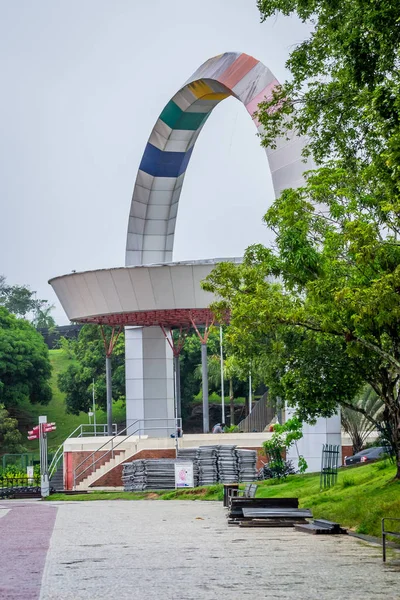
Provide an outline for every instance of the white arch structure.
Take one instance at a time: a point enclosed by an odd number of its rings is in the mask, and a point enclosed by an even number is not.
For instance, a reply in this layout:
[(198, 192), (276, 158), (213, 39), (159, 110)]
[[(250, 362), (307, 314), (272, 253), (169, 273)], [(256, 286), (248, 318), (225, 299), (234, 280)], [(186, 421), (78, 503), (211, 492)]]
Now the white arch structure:
[[(278, 82), (269, 69), (259, 61), (247, 54), (230, 52), (212, 58), (201, 65), (163, 109), (151, 133), (140, 164), (134, 189), (129, 218), (126, 252), (126, 266), (172, 262), (175, 228), (179, 203), (186, 171), (196, 141), (214, 107), (230, 95), (244, 104), (259, 132), (262, 133), (262, 127), (253, 115), (261, 101), (270, 97)], [(304, 143), (301, 137), (294, 136), (289, 140), (278, 140), (276, 149), (267, 148), (266, 152), (276, 197), (285, 188), (299, 186), (303, 181), (302, 176), (305, 169), (301, 154)]]
[[(151, 133), (140, 164), (134, 189), (129, 218), (126, 252), (126, 267), (70, 274), (55, 278), (50, 281), (68, 317), (74, 321), (128, 326), (126, 330), (126, 396), (127, 426), (136, 420), (164, 419), (165, 425), (174, 417), (173, 359), (171, 349), (158, 325), (163, 323), (164, 329), (194, 313), (204, 315), (213, 297), (200, 289), (200, 283), (218, 260), (209, 260), (172, 263), (175, 227), (184, 178), (194, 145), (208, 117), (216, 105), (230, 95), (243, 103), (261, 134), (262, 128), (253, 115), (261, 101), (270, 97), (278, 82), (268, 68), (252, 57), (242, 53), (224, 53), (205, 62), (173, 97), (161, 113)], [(302, 185), (305, 166), (302, 160), (303, 139), (294, 135), (291, 139), (276, 139), (276, 149), (267, 148), (266, 152), (276, 197), (286, 188)], [(159, 429), (152, 434), (160, 435)], [(236, 261), (241, 259), (219, 259)]]

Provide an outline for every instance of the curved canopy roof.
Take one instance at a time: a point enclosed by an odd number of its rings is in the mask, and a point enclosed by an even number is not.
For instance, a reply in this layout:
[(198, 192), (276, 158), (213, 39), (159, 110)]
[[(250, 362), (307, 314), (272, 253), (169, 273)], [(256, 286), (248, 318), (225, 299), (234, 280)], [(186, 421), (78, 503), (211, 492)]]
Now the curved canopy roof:
[(70, 321), (116, 325), (154, 325), (177, 326), (190, 324), (192, 319), (199, 324), (211, 319), (208, 307), (215, 299), (214, 295), (201, 289), (201, 282), (211, 271), (218, 262), (241, 262), (240, 257), (202, 261), (191, 261), (159, 265), (127, 267), (75, 273), (53, 278), (49, 282), (54, 289)]

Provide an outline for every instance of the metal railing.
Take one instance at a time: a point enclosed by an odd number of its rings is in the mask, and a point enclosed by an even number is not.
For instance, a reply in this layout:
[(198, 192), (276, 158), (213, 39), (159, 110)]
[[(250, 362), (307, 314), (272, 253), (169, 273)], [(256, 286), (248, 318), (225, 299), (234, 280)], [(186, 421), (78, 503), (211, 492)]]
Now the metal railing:
[[(80, 424), (68, 437), (67, 439), (73, 437), (103, 437), (108, 435), (108, 428), (107, 424)], [(63, 455), (63, 451), (64, 441), (57, 449), (53, 456), (52, 460), (49, 467), (49, 479), (51, 479), (58, 467), (58, 465)], [(113, 423), (113, 435), (117, 435), (117, 425)]]
[(22, 477), (0, 477), (0, 499), (11, 498), (17, 493), (19, 496), (35, 494), (40, 496), (40, 487), (41, 483), (40, 479), (40, 475), (35, 475), (31, 477), (26, 476)]
[(386, 536), (390, 536), (395, 537), (400, 539), (400, 529), (399, 531), (395, 531), (385, 530), (385, 521), (397, 522), (400, 523), (400, 518), (393, 518), (385, 517), (387, 518), (382, 518), (381, 522), (382, 532), (382, 538), (383, 562), (386, 562)]
[(268, 405), (268, 392), (265, 392), (261, 398), (255, 404), (250, 414), (238, 423), (238, 427), (239, 431), (247, 433), (252, 432), (262, 432), (265, 428), (272, 420), (276, 414), (276, 408), (272, 406)]
[[(105, 458), (107, 455), (111, 454), (111, 458), (114, 458), (114, 453), (116, 449), (130, 438), (136, 434), (140, 440), (142, 435), (146, 435), (145, 431), (152, 431), (161, 430), (176, 438), (180, 437), (182, 430), (182, 418), (162, 419), (142, 419), (136, 420), (110, 439), (79, 463), (74, 470), (73, 486), (76, 490), (77, 479), (80, 478), (91, 468), (93, 473), (95, 465)], [(109, 444), (110, 448), (105, 450), (105, 453), (95, 459), (95, 454), (101, 451)], [(146, 425), (153, 421), (164, 423), (160, 426), (152, 425)], [(116, 444), (114, 443), (117, 437), (124, 437)], [(81, 468), (90, 460), (92, 461), (84, 468)], [(168, 422), (173, 422), (172, 426), (165, 425)], [(136, 428), (128, 434), (132, 427)]]
[[(78, 426), (68, 437), (101, 437), (108, 436), (108, 424), (89, 424), (85, 423)], [(117, 435), (117, 424), (113, 423), (112, 426), (112, 435)], [(73, 435), (78, 431), (79, 431), (78, 435)]]

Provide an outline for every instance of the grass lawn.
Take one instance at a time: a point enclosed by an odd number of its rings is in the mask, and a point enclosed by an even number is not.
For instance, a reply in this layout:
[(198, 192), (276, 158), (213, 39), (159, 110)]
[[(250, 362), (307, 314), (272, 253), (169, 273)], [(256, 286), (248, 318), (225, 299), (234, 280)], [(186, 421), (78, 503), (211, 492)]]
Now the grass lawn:
[[(337, 486), (325, 491), (320, 491), (320, 481), (319, 474), (289, 476), (285, 482), (280, 483), (276, 480), (259, 482), (257, 497), (299, 497), (300, 506), (312, 509), (314, 518), (322, 518), (338, 522), (343, 526), (352, 529), (359, 533), (380, 537), (381, 517), (400, 517), (400, 481), (393, 481), (395, 469), (391, 462), (382, 461), (369, 465), (339, 469)], [(128, 500), (149, 499), (171, 500), (176, 499), (211, 500), (222, 500), (223, 492), (222, 484), (207, 487), (166, 492), (143, 492), (139, 493), (119, 492), (95, 492), (85, 495), (68, 496), (60, 494), (53, 495), (48, 499), (74, 501), (110, 499), (124, 499)]]
[[(57, 430), (48, 436), (48, 441), (49, 451), (54, 450), (72, 433), (75, 428), (82, 424), (89, 422), (88, 415), (82, 412), (78, 415), (67, 414), (65, 404), (65, 395), (58, 389), (57, 382), (58, 374), (66, 370), (71, 362), (71, 361), (63, 350), (59, 349), (49, 351), (52, 368), (51, 384), (53, 395), (52, 399), (48, 405), (33, 404), (27, 403), (22, 407), (24, 414), (23, 422), (27, 429), (37, 424), (39, 415), (47, 415), (48, 422), (56, 422)], [(113, 421), (119, 423), (125, 421), (125, 408), (122, 402), (116, 402), (113, 406)], [(102, 410), (96, 410), (96, 420), (98, 424), (107, 422), (106, 412)], [(26, 440), (25, 444), (29, 452), (38, 452), (38, 442)]]

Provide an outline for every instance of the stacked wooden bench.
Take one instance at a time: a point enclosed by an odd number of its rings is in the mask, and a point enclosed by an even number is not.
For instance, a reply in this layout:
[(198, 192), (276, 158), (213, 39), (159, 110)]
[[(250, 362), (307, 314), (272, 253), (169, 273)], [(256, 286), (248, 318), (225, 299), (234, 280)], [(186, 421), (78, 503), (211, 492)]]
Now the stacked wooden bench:
[(243, 527), (292, 527), (297, 524), (307, 524), (306, 519), (312, 517), (312, 512), (308, 509), (298, 509), (298, 498), (266, 498), (232, 497), (228, 509), (228, 524)]
[(312, 515), (311, 509), (299, 508), (298, 503), (298, 498), (256, 498), (257, 484), (247, 484), (243, 490), (233, 489), (228, 489), (225, 499), (228, 510), (228, 524), (243, 527), (294, 527), (297, 531), (319, 535), (333, 535), (348, 533), (339, 524), (322, 519), (317, 519), (310, 522)]
[(315, 519), (312, 523), (302, 524), (296, 524), (295, 529), (299, 531), (316, 535), (322, 535), (347, 534), (347, 530), (342, 528), (339, 523), (332, 522), (322, 519)]

